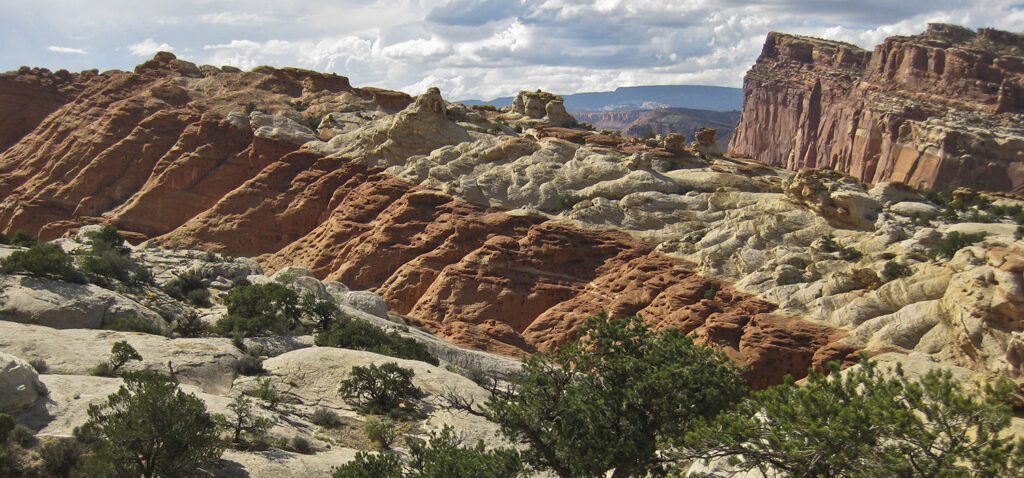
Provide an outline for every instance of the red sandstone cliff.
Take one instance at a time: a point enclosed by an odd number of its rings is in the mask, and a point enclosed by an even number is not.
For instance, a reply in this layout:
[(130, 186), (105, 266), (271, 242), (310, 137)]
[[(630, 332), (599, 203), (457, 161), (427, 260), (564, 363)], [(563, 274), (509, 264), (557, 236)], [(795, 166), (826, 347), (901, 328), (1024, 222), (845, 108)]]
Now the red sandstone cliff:
[(767, 164), (796, 170), (807, 167), (839, 169), (867, 182), (900, 181), (919, 187), (939, 188), (962, 185), (984, 190), (1024, 192), (1024, 36), (985, 28), (976, 32), (949, 25), (931, 25), (923, 35), (889, 38), (871, 53), (848, 44), (770, 32), (761, 55), (744, 80), (744, 110), (728, 150), (731, 155), (757, 159)]

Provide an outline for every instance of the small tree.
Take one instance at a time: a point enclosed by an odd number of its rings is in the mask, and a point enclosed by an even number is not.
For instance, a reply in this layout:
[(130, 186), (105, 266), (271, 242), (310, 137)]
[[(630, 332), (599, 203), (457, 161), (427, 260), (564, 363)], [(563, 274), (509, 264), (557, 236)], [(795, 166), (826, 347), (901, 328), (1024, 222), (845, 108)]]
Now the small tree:
[(396, 362), (389, 362), (379, 366), (372, 364), (367, 367), (357, 366), (352, 368), (350, 377), (342, 382), (339, 391), (345, 399), (358, 406), (364, 413), (383, 414), (390, 413), (397, 410), (400, 406), (420, 396), (422, 392), (413, 384), (412, 378), (415, 374), (413, 370), (401, 367)]
[(301, 318), (302, 312), (297, 294), (289, 288), (277, 283), (254, 285), (242, 285), (232, 288), (224, 299), (229, 314), (215, 324), (215, 331), (223, 335), (230, 336), (237, 335), (245, 337), (268, 335), (284, 335), (302, 330)]
[(335, 317), (326, 331), (322, 331), (315, 336), (315, 343), (319, 346), (329, 346), (357, 350), (363, 350), (394, 357), (421, 361), (435, 365), (439, 364), (437, 357), (422, 343), (411, 338), (404, 337), (396, 332), (387, 332), (365, 320), (340, 314)]
[(232, 432), (232, 443), (239, 444), (245, 435), (256, 441), (262, 440), (267, 432), (273, 425), (273, 421), (265, 417), (261, 417), (254, 413), (251, 400), (241, 395), (235, 398), (227, 407), (231, 414), (230, 416), (215, 415), (218, 424)]
[(474, 408), (471, 402), (456, 395), (449, 395), (451, 406), (482, 415), (499, 424), (502, 434), (512, 441), (528, 446), (522, 456), (533, 467), (551, 471), (561, 477), (602, 476), (614, 469), (613, 477), (645, 476), (662, 472), (668, 460), (658, 453), (660, 443), (672, 439), (685, 442), (686, 434), (702, 422), (729, 408), (745, 394), (746, 387), (738, 371), (723, 353), (695, 345), (690, 338), (675, 330), (652, 332), (638, 316), (611, 321), (603, 314), (587, 321), (581, 330), (579, 339), (555, 352), (536, 354), (526, 361), (521, 375), (510, 377), (510, 389), (496, 391), (483, 410)]
[(789, 476), (860, 478), (884, 476), (966, 477), (1021, 476), (1024, 471), (1024, 440), (1005, 437), (1004, 432), (1009, 424), (1010, 410), (1005, 401), (1013, 387), (1004, 380), (978, 394), (967, 395), (948, 372), (931, 372), (919, 381), (906, 379), (898, 369), (892, 377), (884, 375), (870, 362), (841, 375), (836, 364), (828, 377), (812, 374), (805, 386), (797, 387), (791, 382), (756, 393), (748, 400), (693, 433), (679, 456), (684, 459), (731, 459), (736, 471), (759, 470), (762, 474), (779, 473)]
[(91, 452), (80, 463), (79, 472), (86, 476), (122, 476), (165, 477), (192, 476), (201, 470), (211, 471), (218, 462), (223, 449), (218, 438), (213, 417), (207, 412), (204, 402), (195, 396), (178, 390), (176, 384), (165, 375), (153, 372), (125, 373), (124, 383), (118, 391), (108, 397), (106, 403), (91, 405), (88, 410), (89, 420), (79, 429), (79, 435)]
[(205, 283), (202, 275), (194, 271), (189, 271), (176, 276), (176, 277), (165, 284), (163, 288), (166, 293), (172, 297), (179, 300), (186, 300), (198, 307), (208, 307), (210, 304), (209, 300), (210, 296), (209, 290)]
[(78, 259), (78, 266), (89, 278), (91, 282), (107, 287), (112, 279), (132, 286), (152, 282), (152, 276), (145, 267), (136, 263), (130, 256), (130, 249), (126, 245), (125, 239), (120, 235), (115, 227), (108, 225), (99, 230), (86, 234), (90, 244), (89, 251)]
[(111, 351), (110, 363), (113, 371), (115, 373), (129, 361), (141, 361), (142, 357), (135, 348), (130, 345), (127, 341), (119, 341), (112, 346)]

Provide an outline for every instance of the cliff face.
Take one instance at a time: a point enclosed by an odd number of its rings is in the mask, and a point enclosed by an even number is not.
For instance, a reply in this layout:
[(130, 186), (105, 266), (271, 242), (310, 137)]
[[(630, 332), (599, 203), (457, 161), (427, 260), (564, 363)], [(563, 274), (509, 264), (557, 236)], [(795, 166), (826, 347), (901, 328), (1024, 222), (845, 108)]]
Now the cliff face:
[(841, 170), (867, 182), (898, 181), (918, 187), (941, 188), (952, 186), (967, 186), (983, 190), (1024, 192), (1024, 95), (1024, 36), (984, 28), (976, 32), (949, 25), (931, 25), (923, 35), (889, 38), (872, 53), (847, 44), (777, 33), (769, 34), (761, 55), (744, 80), (744, 110), (729, 148), (730, 155), (747, 157), (787, 169), (830, 168)]

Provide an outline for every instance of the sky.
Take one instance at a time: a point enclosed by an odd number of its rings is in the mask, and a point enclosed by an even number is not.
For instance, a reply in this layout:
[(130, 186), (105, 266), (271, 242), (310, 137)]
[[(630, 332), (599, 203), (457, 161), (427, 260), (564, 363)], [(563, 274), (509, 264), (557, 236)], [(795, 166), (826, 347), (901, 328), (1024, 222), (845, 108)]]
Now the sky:
[(610, 90), (622, 86), (681, 84), (741, 86), (743, 75), (760, 53), (766, 33), (772, 30), (842, 40), (870, 49), (889, 35), (919, 33), (930, 22), (956, 23), (974, 28), (987, 26), (1013, 31), (1024, 29), (1024, 0), (716, 0), (376, 0), (359, 2), (347, 0), (0, 0), (0, 71), (14, 70), (23, 65), (78, 71), (92, 68), (129, 70), (163, 49), (198, 64), (231, 65), (247, 69), (259, 65), (292, 66), (347, 75), (354, 86), (377, 86), (418, 94), (431, 86), (438, 86), (447, 100), (488, 99), (540, 88), (562, 94)]

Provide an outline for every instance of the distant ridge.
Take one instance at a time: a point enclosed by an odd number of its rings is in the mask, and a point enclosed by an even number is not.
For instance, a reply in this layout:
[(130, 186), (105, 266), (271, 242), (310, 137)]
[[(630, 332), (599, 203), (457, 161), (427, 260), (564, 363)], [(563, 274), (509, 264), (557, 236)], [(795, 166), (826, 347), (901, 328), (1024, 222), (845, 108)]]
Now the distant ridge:
[[(570, 111), (622, 111), (664, 108), (685, 108), (718, 111), (733, 111), (742, 109), (743, 91), (739, 88), (697, 85), (658, 85), (652, 86), (620, 87), (613, 91), (601, 92), (589, 92), (564, 95), (566, 109)], [(475, 100), (459, 101), (467, 105), (482, 105), (486, 104), (502, 107), (512, 104), (512, 97), (502, 97), (487, 101)]]

